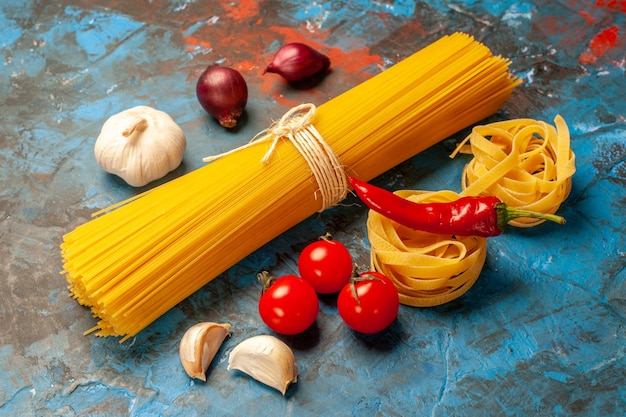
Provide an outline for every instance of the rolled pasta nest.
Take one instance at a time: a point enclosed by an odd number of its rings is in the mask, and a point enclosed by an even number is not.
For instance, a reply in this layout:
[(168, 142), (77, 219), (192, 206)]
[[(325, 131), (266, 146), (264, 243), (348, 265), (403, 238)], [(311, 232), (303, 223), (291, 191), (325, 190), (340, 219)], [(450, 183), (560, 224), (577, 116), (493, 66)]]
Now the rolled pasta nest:
[[(371, 246), (371, 266), (391, 279), (398, 290), (401, 304), (419, 307), (429, 307), (443, 304), (458, 298), (470, 289), (477, 280), (482, 270), (486, 257), (487, 239), (483, 237), (442, 235), (415, 230), (405, 227), (375, 212), (370, 209), (367, 222), (368, 236)], [(441, 202), (450, 202), (458, 199), (459, 195), (451, 191), (428, 192), (407, 190), (400, 190), (395, 193), (409, 200), (420, 203)]]
[[(510, 207), (539, 212), (554, 214), (570, 193), (572, 177), (575, 172), (575, 156), (570, 147), (570, 137), (568, 127), (564, 119), (557, 114), (554, 127), (546, 122), (530, 119), (517, 119), (498, 122), (474, 127), (471, 133), (457, 148), (451, 157), (460, 152), (473, 154), (472, 160), (464, 167), (462, 179), (463, 195), (489, 195), (497, 197)], [(524, 227), (536, 226), (546, 220), (522, 218), (509, 222), (511, 226)]]
[[(511, 208), (554, 214), (571, 191), (572, 177), (575, 172), (575, 156), (570, 147), (570, 137), (568, 127), (563, 118), (557, 114), (554, 125), (532, 119), (516, 119), (478, 126), (461, 142), (450, 157), (454, 157), (459, 153), (473, 154), (473, 158), (463, 169), (461, 195), (448, 191), (431, 192), (400, 190), (395, 193), (414, 202), (426, 203), (454, 201), (462, 195), (488, 195), (497, 197)], [(487, 239), (482, 237), (440, 235), (405, 228), (370, 209), (367, 225), (371, 249), (371, 266), (389, 277), (397, 287), (402, 304), (420, 307), (441, 305), (458, 298), (470, 289), (479, 277), (486, 259)], [(534, 226), (546, 221), (540, 219), (522, 218), (508, 222), (511, 226), (524, 227)]]

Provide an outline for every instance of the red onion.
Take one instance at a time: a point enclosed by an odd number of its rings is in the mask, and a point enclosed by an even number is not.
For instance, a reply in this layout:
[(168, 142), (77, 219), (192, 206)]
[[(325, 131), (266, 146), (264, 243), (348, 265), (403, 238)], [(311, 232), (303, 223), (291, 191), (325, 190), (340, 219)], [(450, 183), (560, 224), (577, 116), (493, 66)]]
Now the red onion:
[(196, 87), (197, 98), (204, 109), (212, 116), (217, 119), (220, 125), (227, 128), (231, 128), (235, 127), (247, 103), (248, 93), (247, 85), (242, 75), (236, 70), (231, 68), (214, 65), (209, 65), (199, 78)]
[(281, 47), (276, 54), (272, 61), (263, 72), (277, 73), (289, 82), (298, 82), (308, 80), (326, 71), (330, 66), (330, 59), (324, 55), (307, 45), (300, 43), (290, 43)]

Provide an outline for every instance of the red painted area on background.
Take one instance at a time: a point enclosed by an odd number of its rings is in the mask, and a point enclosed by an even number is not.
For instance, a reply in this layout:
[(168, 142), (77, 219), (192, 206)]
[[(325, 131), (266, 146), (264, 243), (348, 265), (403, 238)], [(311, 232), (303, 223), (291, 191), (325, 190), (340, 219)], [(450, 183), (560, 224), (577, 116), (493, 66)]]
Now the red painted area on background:
[(619, 30), (617, 26), (612, 26), (603, 30), (594, 36), (594, 38), (590, 41), (588, 49), (583, 52), (579, 57), (579, 61), (584, 64), (591, 64), (596, 62), (597, 58), (602, 56), (611, 48), (615, 46), (619, 38)]
[(596, 20), (593, 15), (608, 10), (619, 12), (626, 13), (626, 0), (597, 0), (594, 2), (583, 0), (570, 0), (567, 5), (573, 8), (578, 9), (578, 13), (583, 16)]
[[(243, 22), (250, 21), (258, 25), (263, 22), (259, 16), (260, 8), (258, 0), (251, 0), (227, 1), (221, 0), (219, 6), (223, 12), (215, 9), (215, 14), (221, 16), (219, 21), (225, 23), (206, 25), (197, 29), (193, 35), (184, 36), (187, 51), (191, 53), (205, 52), (212, 49), (216, 52), (210, 59), (214, 61), (222, 59), (230, 61), (228, 65), (238, 68), (247, 68), (254, 64), (239, 61), (246, 61), (239, 58), (243, 55), (248, 55), (253, 51), (258, 50), (258, 36), (252, 35), (248, 29), (242, 30), (237, 29)], [(214, 39), (213, 43), (202, 39)], [(206, 61), (206, 57), (199, 60)]]
[(584, 17), (587, 23), (589, 24), (593, 24), (596, 20), (590, 13), (580, 10), (578, 13), (583, 17)]
[(332, 48), (328, 51), (328, 55), (332, 62), (337, 63), (336, 67), (340, 67), (344, 72), (357, 74), (364, 72), (364, 69), (372, 65), (384, 66), (384, 60), (378, 55), (371, 55), (369, 48), (365, 47), (363, 48), (348, 52), (342, 50), (338, 48)]
[(626, 1), (622, 0), (618, 1), (619, 0), (608, 0), (610, 1), (602, 0), (596, 0), (595, 5), (599, 7), (603, 7), (607, 8), (611, 10), (614, 10), (622, 12), (626, 12)]
[(328, 33), (329, 32), (321, 30), (313, 32), (309, 32), (303, 26), (297, 27), (271, 26), (269, 29), (273, 32), (280, 34), (283, 38), (283, 43), (301, 42), (321, 51), (325, 46), (320, 42), (327, 37)]
[(258, 0), (240, 0), (238, 3), (231, 0), (221, 1), (222, 6), (228, 17), (232, 18), (234, 21), (239, 22), (249, 19), (254, 18), (258, 18), (260, 10), (260, 6)]
[(565, 49), (577, 48), (579, 50), (584, 49), (577, 59), (580, 63), (586, 65), (596, 63), (600, 57), (607, 56), (610, 61), (616, 65), (623, 65), (623, 58), (614, 58), (615, 52), (623, 48), (623, 42), (620, 38), (620, 28), (616, 25), (604, 28), (590, 39), (590, 34), (597, 29), (589, 26), (596, 25), (609, 19), (614, 20), (611, 15), (617, 12), (626, 12), (626, 0), (619, 1), (615, 0), (598, 0), (591, 2), (580, 0), (570, 0), (566, 5), (577, 11), (578, 15), (582, 17), (585, 21), (579, 20), (565, 21), (555, 16), (542, 19), (537, 25), (540, 31), (551, 37), (558, 37), (561, 33), (561, 37), (556, 46)]
[[(257, 68), (261, 65), (262, 59), (258, 51), (263, 46), (263, 41), (267, 36), (267, 32), (261, 26), (258, 31), (238, 30), (237, 25), (228, 24), (204, 26), (196, 30), (193, 35), (184, 37), (188, 52), (196, 52), (196, 54), (187, 66), (206, 65), (209, 61), (244, 71)], [(197, 53), (208, 51), (211, 49), (211, 54), (205, 55)], [(201, 39), (212, 39), (212, 42), (205, 42)]]
[(626, 0), (617, 1), (613, 0), (608, 1), (604, 0), (597, 0), (595, 3), (583, 0), (570, 0), (567, 6), (578, 10), (578, 14), (585, 18), (585, 19), (588, 24), (592, 24), (601, 19), (605, 15), (607, 10), (621, 12), (626, 12)]
[(184, 38), (187, 45), (187, 51), (189, 52), (193, 52), (199, 50), (197, 49), (202, 49), (207, 50), (211, 49), (211, 43), (198, 38), (193, 36), (188, 36)]
[(617, 26), (612, 26), (606, 29), (605, 29), (595, 36), (590, 43), (590, 48), (593, 53), (599, 56), (603, 55), (607, 50), (609, 48), (615, 46), (618, 39), (619, 30)]

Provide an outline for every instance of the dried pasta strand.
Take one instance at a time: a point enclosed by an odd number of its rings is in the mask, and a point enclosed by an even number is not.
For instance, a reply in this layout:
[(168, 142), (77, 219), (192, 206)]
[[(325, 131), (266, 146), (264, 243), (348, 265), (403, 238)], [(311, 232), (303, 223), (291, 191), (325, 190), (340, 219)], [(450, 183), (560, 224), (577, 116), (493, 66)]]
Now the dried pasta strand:
[[(317, 196), (318, 187), (304, 158), (291, 143), (280, 139), (266, 164), (261, 163), (267, 151), (267, 143), (253, 143), (205, 166), (147, 192), (103, 210), (101, 215), (67, 233), (61, 246), (64, 270), (72, 296), (80, 303), (90, 307), (96, 319), (99, 336), (121, 336), (123, 341), (135, 335), (167, 311), (255, 250), (319, 210), (323, 204)], [(311, 121), (346, 169), (365, 180), (369, 180), (456, 132), (495, 113), (510, 96), (512, 91), (521, 81), (508, 73), (509, 60), (493, 55), (489, 49), (466, 34), (456, 33), (442, 38), (372, 78), (319, 106)]]

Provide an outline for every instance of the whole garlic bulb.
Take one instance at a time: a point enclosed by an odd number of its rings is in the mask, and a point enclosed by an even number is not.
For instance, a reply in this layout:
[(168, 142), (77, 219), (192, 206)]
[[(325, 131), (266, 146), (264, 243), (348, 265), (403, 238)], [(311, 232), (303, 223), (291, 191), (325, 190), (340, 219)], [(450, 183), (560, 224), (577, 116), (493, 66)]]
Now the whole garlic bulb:
[(119, 176), (132, 186), (142, 186), (161, 178), (179, 166), (182, 161), (186, 145), (185, 135), (182, 130), (167, 113), (148, 106), (137, 106), (111, 116), (103, 125), (95, 144), (94, 151), (97, 162), (105, 171)]

